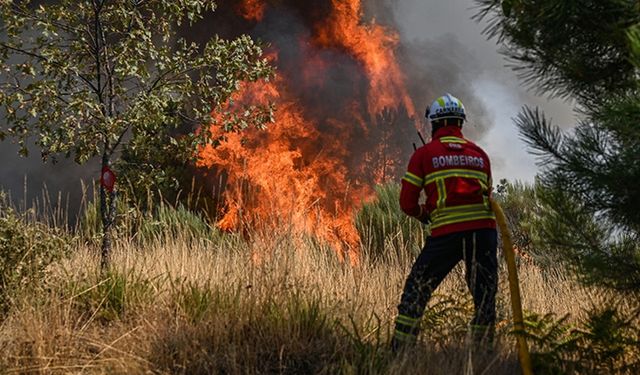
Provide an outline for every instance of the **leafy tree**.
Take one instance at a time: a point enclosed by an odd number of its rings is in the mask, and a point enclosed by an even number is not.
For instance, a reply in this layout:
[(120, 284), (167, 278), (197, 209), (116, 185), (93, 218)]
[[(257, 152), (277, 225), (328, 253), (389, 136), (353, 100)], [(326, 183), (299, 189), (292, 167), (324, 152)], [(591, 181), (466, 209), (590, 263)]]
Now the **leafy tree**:
[[(0, 139), (11, 136), (16, 138), (23, 154), (27, 154), (27, 139), (32, 136), (45, 161), (63, 154), (81, 164), (96, 156), (101, 157), (102, 167), (109, 167), (125, 153), (144, 160), (153, 145), (153, 152), (171, 154), (184, 159), (193, 158), (199, 145), (216, 141), (206, 125), (201, 132), (196, 130), (200, 124), (218, 124), (224, 131), (239, 131), (249, 126), (262, 125), (271, 119), (273, 108), (253, 107), (240, 110), (226, 104), (244, 81), (256, 81), (270, 76), (271, 69), (260, 48), (247, 35), (228, 41), (215, 36), (202, 46), (173, 36), (176, 27), (201, 19), (205, 11), (214, 10), (215, 4), (210, 0), (138, 0), (118, 1), (96, 0), (63, 0), (47, 2), (0, 0), (2, 23), (0, 39), (0, 105), (5, 111), (6, 123), (0, 126)], [(102, 267), (107, 267), (111, 245), (111, 230), (115, 221), (117, 193), (100, 187), (100, 203), (103, 232), (102, 251)], [(163, 166), (144, 169), (148, 176), (158, 175)], [(180, 128), (183, 132), (171, 131)]]
[(619, 290), (636, 293), (640, 291), (640, 189), (636, 186), (640, 180), (640, 93), (638, 89), (638, 76), (640, 65), (640, 10), (637, 1), (625, 0), (584, 1), (520, 0), (475, 0), (480, 6), (479, 19), (489, 18), (487, 34), (502, 43), (504, 54), (512, 59), (525, 80), (544, 93), (575, 98), (582, 118), (572, 132), (564, 132), (547, 120), (541, 110), (525, 107), (515, 121), (523, 138), (540, 160), (541, 201), (550, 207), (541, 229), (545, 243), (558, 250), (586, 282), (605, 285)]

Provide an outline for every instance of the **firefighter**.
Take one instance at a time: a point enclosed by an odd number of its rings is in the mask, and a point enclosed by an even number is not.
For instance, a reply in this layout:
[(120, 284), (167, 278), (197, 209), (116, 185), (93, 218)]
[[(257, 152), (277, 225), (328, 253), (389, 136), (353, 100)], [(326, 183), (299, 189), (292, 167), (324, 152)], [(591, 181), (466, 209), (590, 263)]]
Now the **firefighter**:
[[(433, 292), (452, 269), (461, 261), (465, 262), (467, 284), (473, 297), (475, 312), (471, 325), (472, 336), (479, 341), (488, 342), (492, 339), (495, 320), (495, 297), (497, 289), (497, 243), (496, 220), (489, 201), (492, 186), (490, 161), (486, 153), (474, 143), (464, 138), (461, 130), (466, 117), (465, 109), (461, 101), (449, 93), (435, 100), (427, 110), (426, 118), (432, 123), (432, 140), (414, 152), (409, 162), (408, 170), (402, 180), (400, 203), (403, 212), (430, 226), (431, 233), (408, 275), (398, 309), (392, 345), (394, 351), (416, 341), (421, 317)], [(419, 203), (421, 191), (427, 195), (424, 205)]]

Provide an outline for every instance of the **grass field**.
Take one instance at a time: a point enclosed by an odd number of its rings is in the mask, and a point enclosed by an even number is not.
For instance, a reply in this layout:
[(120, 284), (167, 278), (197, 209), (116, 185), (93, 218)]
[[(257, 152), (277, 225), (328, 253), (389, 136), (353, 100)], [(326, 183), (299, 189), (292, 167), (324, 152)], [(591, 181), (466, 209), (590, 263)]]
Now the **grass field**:
[[(234, 236), (224, 236), (215, 241), (197, 241), (179, 236), (150, 242), (143, 247), (129, 241), (121, 241), (115, 250), (112, 273), (100, 277), (96, 248), (78, 245), (70, 258), (50, 268), (42, 287), (21, 297), (2, 324), (0, 331), (1, 366), (4, 373), (176, 373), (193, 374), (216, 373), (240, 374), (253, 373), (415, 373), (451, 374), (458, 373), (511, 374), (517, 372), (517, 359), (509, 329), (508, 295), (503, 274), (499, 297), (499, 339), (494, 352), (480, 351), (466, 344), (466, 325), (471, 313), (471, 303), (458, 268), (439, 289), (425, 320), (425, 332), (417, 349), (394, 359), (386, 347), (402, 285), (412, 259), (393, 258), (374, 264), (364, 259), (359, 266), (353, 267), (339, 262), (330, 249), (322, 249), (310, 242), (277, 234), (268, 238), (257, 238), (247, 241)], [(525, 309), (535, 312), (580, 315), (594, 298), (591, 292), (580, 288), (560, 275), (547, 278), (534, 266), (522, 266), (521, 271)]]

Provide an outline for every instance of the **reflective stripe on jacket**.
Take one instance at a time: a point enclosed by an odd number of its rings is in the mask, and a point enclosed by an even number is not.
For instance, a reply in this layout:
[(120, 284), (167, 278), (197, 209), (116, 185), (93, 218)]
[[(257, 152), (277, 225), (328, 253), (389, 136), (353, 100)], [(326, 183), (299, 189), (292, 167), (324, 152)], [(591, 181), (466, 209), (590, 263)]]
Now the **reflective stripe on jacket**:
[[(488, 228), (495, 228), (495, 216), (490, 207), (489, 198), (492, 186), (490, 160), (484, 151), (478, 146), (462, 137), (461, 130), (455, 126), (448, 126), (438, 130), (432, 141), (417, 150), (411, 158), (407, 172), (403, 178), (400, 202), (403, 211), (409, 215), (421, 218), (428, 211), (431, 221), (431, 233), (434, 237), (461, 231)], [(422, 206), (418, 204), (421, 190), (425, 190), (427, 200)]]

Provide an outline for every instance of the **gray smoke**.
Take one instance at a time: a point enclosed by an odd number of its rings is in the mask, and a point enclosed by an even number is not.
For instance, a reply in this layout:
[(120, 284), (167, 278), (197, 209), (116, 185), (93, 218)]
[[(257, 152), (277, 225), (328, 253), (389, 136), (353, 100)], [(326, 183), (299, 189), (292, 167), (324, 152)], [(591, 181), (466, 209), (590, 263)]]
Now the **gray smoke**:
[(24, 207), (33, 206), (36, 200), (40, 206), (45, 201), (49, 201), (57, 205), (57, 200), (61, 198), (61, 203), (72, 219), (80, 211), (83, 195), (82, 182), (88, 183), (88, 190), (92, 190), (90, 185), (94, 179), (99, 178), (99, 168), (97, 160), (91, 161), (81, 166), (69, 159), (62, 158), (55, 164), (51, 162), (43, 163), (37, 148), (32, 144), (30, 148), (30, 154), (27, 158), (18, 156), (18, 146), (10, 142), (10, 140), (0, 141), (0, 190), (8, 191), (14, 204)]
[[(400, 32), (403, 46), (413, 46), (408, 58), (428, 67), (427, 72), (420, 84), (431, 85), (422, 89), (433, 97), (448, 91), (459, 97), (467, 105), (469, 120), (464, 133), (485, 148), (492, 159), (495, 182), (500, 178), (517, 179), (532, 181), (537, 171), (534, 158), (527, 153), (526, 147), (520, 139), (512, 120), (523, 105), (540, 106), (560, 127), (569, 128), (575, 124), (574, 103), (557, 100), (550, 100), (535, 95), (522, 85), (515, 73), (507, 66), (504, 57), (498, 53), (499, 47), (494, 41), (488, 41), (482, 33), (487, 23), (478, 23), (471, 19), (477, 12), (477, 6), (474, 0), (429, 1), (418, 0), (377, 0), (370, 3), (377, 12), (386, 11), (385, 20), (393, 20), (395, 26)], [(415, 71), (409, 71), (408, 76), (415, 78)]]
[[(333, 121), (323, 122), (324, 117), (331, 116), (347, 123), (353, 123), (353, 112), (344, 113), (345, 103), (365, 101), (368, 83), (361, 64), (341, 46), (321, 45), (312, 42), (317, 24), (321, 24), (331, 13), (335, 3), (331, 0), (315, 0), (302, 2), (290, 0), (271, 0), (264, 18), (259, 24), (233, 15), (234, 2), (225, 2), (215, 15), (200, 23), (198, 33), (185, 32), (186, 36), (209, 36), (213, 31), (231, 37), (245, 32), (274, 46), (278, 51), (278, 71), (285, 76), (289, 91), (304, 104), (306, 114), (320, 124), (318, 130), (334, 138), (344, 133), (339, 129), (332, 129)], [(364, 23), (374, 22), (399, 31), (400, 41), (397, 50), (397, 56), (406, 78), (407, 87), (422, 122), (425, 108), (438, 96), (450, 92), (463, 100), (472, 116), (466, 134), (476, 138), (486, 133), (490, 129), (491, 119), (487, 114), (486, 107), (473, 86), (474, 78), (482, 73), (481, 68), (474, 66), (474, 55), (453, 34), (436, 36), (432, 38), (414, 38), (406, 33), (404, 17), (401, 13), (403, 3), (392, 0), (365, 0)], [(404, 168), (412, 150), (411, 144), (420, 142), (406, 113), (396, 113), (391, 136), (387, 136), (384, 129), (378, 129), (375, 119), (368, 119), (370, 131), (352, 138), (356, 142), (350, 142), (341, 137), (353, 155), (363, 154), (384, 137), (390, 149), (395, 151), (392, 157)], [(323, 73), (322, 84), (310, 89), (309, 84), (300, 72), (308, 63), (310, 59), (328, 62), (322, 66), (330, 66), (329, 71)], [(352, 156), (348, 164), (356, 170), (363, 161)]]

